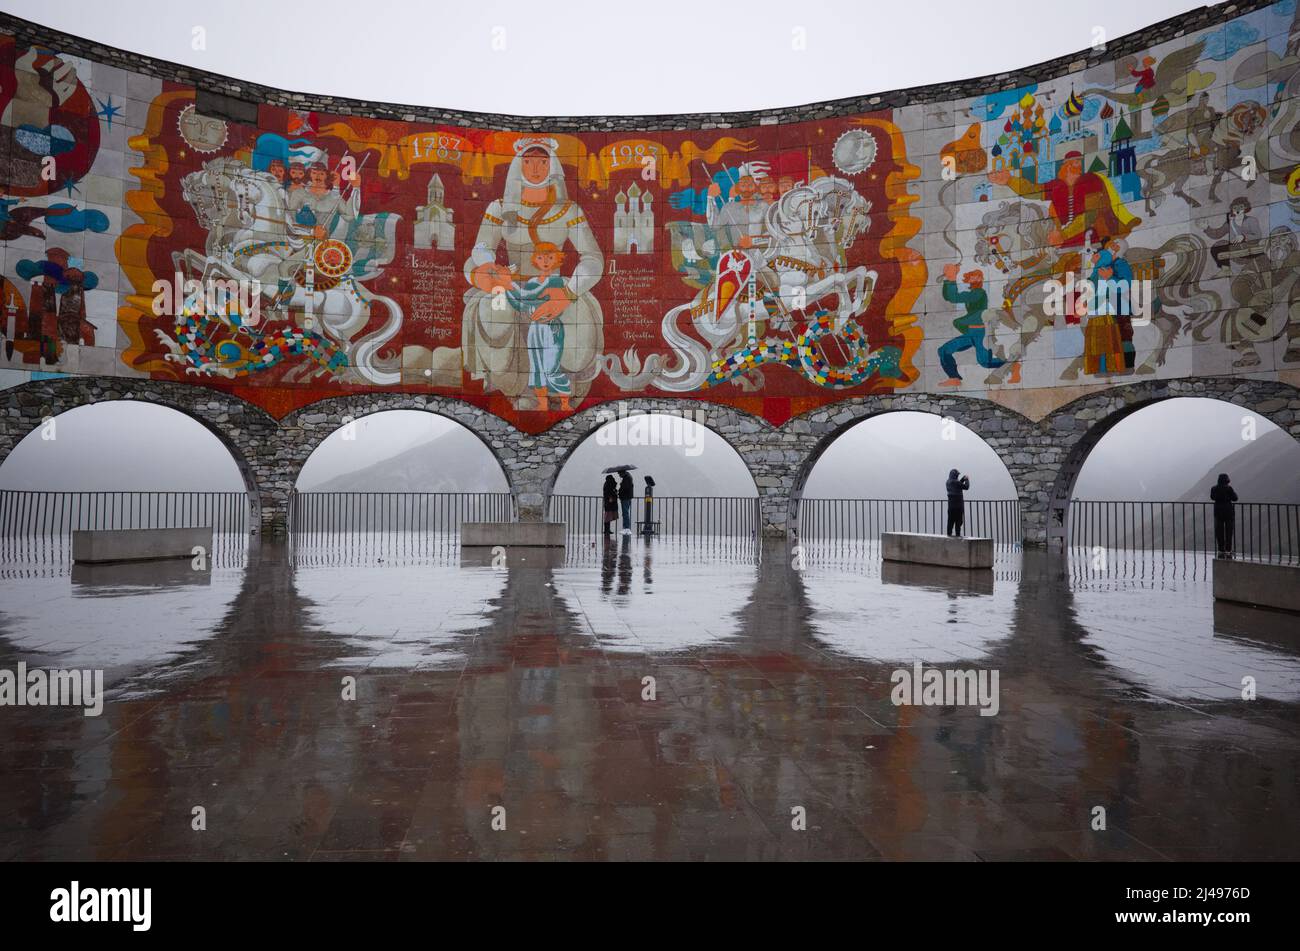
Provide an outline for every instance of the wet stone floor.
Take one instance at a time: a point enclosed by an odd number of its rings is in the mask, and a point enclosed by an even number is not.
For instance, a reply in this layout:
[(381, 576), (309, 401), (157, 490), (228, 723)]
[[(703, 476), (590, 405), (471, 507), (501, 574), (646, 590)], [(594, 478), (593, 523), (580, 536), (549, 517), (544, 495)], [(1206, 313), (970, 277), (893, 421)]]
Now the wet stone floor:
[[(103, 669), (106, 699), (100, 717), (69, 708), (0, 706), (0, 860), (125, 860), (129, 859), (414, 860), (443, 859), (1264, 860), (1300, 857), (1300, 625), (1284, 615), (1214, 604), (1207, 561), (1177, 553), (1127, 557), (1098, 572), (1086, 558), (1004, 550), (992, 575), (885, 564), (871, 545), (807, 547), (733, 539), (574, 540), (566, 553), (514, 552), (503, 566), (458, 552), (452, 539), (407, 537), (228, 544), (210, 566), (69, 568), (57, 552), (16, 552), (0, 565), (0, 668)], [(893, 673), (928, 669), (997, 672), (997, 705), (895, 705)], [(1256, 698), (1243, 700), (1243, 678), (1253, 678)]]

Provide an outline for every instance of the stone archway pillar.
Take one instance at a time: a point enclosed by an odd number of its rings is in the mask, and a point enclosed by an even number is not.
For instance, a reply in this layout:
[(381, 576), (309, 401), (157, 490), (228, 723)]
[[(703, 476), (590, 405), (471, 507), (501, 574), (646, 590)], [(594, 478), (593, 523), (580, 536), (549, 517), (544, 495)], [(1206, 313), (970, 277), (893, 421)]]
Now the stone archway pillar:
[(559, 463), (563, 450), (556, 440), (546, 438), (546, 434), (530, 436), (519, 433), (501, 457), (502, 465), (507, 469), (514, 499), (516, 518), (522, 522), (538, 522), (546, 520), (549, 489), (558, 473)]
[(266, 449), (279, 446), (283, 437), (282, 432), (276, 431), (274, 439), (268, 439), (251, 466), (257, 488), (256, 493), (250, 493), (250, 518), (255, 529), (267, 537), (287, 534), (290, 526), (289, 509), (297, 470), (284, 459), (283, 455), (275, 452), (267, 453)]
[(1026, 422), (1015, 432), (999, 435), (989, 430), (987, 420), (979, 428), (971, 427), (998, 455), (1011, 477), (1019, 503), (1023, 545), (1039, 548), (1048, 542), (1051, 519), (1051, 495), (1065, 451), (1058, 441), (1059, 437), (1043, 428)]

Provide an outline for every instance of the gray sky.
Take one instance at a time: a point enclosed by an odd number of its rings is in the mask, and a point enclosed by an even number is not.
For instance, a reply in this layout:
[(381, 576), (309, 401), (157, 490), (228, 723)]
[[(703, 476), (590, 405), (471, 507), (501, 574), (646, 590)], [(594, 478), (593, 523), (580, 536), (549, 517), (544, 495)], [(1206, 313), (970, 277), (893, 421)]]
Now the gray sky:
[[(449, 3), (424, 0), (317, 0), (283, 3), (238, 0), (0, 0), (2, 10), (107, 44), (247, 80), (298, 91), (474, 110), (532, 115), (625, 114), (753, 109), (840, 98), (996, 73), (1090, 48), (1097, 28), (1112, 39), (1203, 5), (1184, 0), (1091, 0), (1087, 3), (1015, 2), (977, 5), (964, 0), (932, 0), (909, 7), (880, 0), (702, 3), (682, 0), (624, 3), (590, 0)], [(203, 49), (196, 49), (196, 30), (202, 30)]]
[(244, 491), (245, 485), (231, 456), (219, 439), (202, 425), (178, 411), (141, 402), (117, 401), (76, 408), (56, 417), (51, 431), (36, 430), (25, 437), (0, 467), (0, 488), (50, 491), (137, 490)]

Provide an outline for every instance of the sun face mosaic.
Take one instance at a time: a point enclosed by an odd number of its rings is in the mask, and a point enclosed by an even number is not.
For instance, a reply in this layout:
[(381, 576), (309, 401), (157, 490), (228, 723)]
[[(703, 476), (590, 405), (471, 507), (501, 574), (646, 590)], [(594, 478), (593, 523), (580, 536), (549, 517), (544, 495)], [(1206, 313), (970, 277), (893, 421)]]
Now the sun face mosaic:
[(1220, 25), (1059, 79), (969, 98), (808, 122), (683, 132), (527, 134), (258, 107), (256, 125), (201, 114), (195, 89), (0, 36), (1, 387), (59, 374), (147, 377), (229, 390), (279, 415), (333, 394), (384, 390), (459, 396), (534, 432), (605, 400), (637, 396), (700, 398), (733, 405), (776, 421), (842, 398), (920, 390), (990, 397), (1146, 377), (1233, 375), (1300, 380), (1300, 249), (1295, 235), (1300, 204), (1300, 25), (1293, 0), (1285, 0)]

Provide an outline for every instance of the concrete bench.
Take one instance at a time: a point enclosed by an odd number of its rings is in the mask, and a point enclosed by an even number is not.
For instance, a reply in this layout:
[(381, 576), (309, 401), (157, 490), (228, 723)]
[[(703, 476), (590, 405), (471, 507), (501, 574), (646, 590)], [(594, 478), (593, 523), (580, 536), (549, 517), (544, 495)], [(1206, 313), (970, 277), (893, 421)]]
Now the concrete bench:
[(1216, 599), (1300, 613), (1300, 564), (1293, 564), (1235, 559), (1216, 558), (1213, 563), (1213, 592)]
[[(76, 563), (72, 565), (70, 575), (73, 587), (117, 587), (166, 588), (200, 586), (211, 586), (213, 573), (209, 570), (196, 570), (191, 560), (176, 558), (167, 560), (129, 561), (102, 563)], [(209, 557), (206, 568), (210, 568), (211, 562)]]
[(945, 535), (901, 532), (886, 532), (881, 535), (882, 555), (886, 561), (909, 562), (958, 568), (975, 569), (992, 569), (994, 560), (993, 540), (989, 538), (951, 537)]
[(210, 559), (212, 553), (214, 532), (212, 527), (105, 530), (77, 530), (72, 533), (72, 556), (75, 563), (89, 564), (193, 558), (195, 548), (202, 548)]
[(565, 548), (553, 547), (519, 546), (500, 546), (499, 555), (497, 546), (490, 547), (461, 547), (459, 564), (463, 567), (508, 568), (515, 570), (524, 569), (535, 570), (559, 568), (565, 565), (567, 554)]
[(994, 594), (995, 584), (993, 572), (981, 569), (957, 568), (922, 563), (888, 560), (881, 563), (881, 580), (883, 584), (903, 585), (960, 595), (981, 596)]
[(461, 525), (460, 536), (462, 547), (565, 547), (565, 524), (561, 522), (468, 522)]

